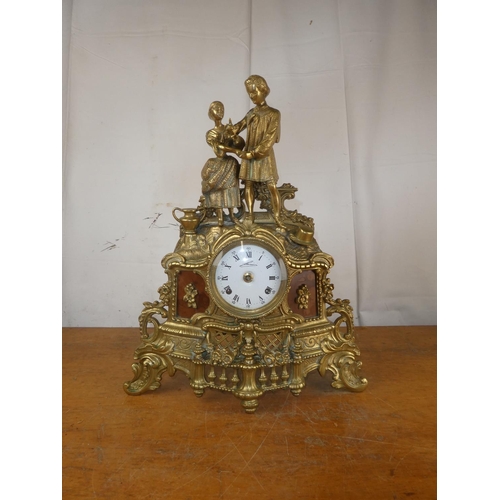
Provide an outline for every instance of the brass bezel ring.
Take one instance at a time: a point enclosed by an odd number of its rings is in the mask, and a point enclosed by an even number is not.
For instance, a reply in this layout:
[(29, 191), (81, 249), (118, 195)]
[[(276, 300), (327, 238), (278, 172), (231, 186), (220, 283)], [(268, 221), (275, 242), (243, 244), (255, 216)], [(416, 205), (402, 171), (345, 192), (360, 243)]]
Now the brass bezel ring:
[[(245, 236), (238, 239), (234, 240), (220, 248), (216, 255), (210, 260), (207, 270), (207, 291), (216, 305), (223, 311), (233, 317), (247, 319), (253, 319), (267, 315), (278, 307), (285, 299), (290, 273), (285, 260), (277, 249), (268, 243), (258, 238)], [(233, 306), (225, 301), (221, 296), (215, 280), (215, 270), (222, 257), (234, 248), (244, 246), (249, 244), (256, 245), (270, 252), (279, 264), (282, 278), (279, 289), (271, 301), (267, 304), (251, 311)]]

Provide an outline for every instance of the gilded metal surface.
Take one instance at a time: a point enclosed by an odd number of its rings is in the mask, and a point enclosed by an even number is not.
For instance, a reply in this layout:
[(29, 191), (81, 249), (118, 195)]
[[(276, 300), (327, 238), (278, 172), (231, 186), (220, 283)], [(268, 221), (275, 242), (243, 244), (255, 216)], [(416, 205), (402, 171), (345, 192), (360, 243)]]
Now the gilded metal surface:
[(308, 285), (302, 284), (297, 289), (297, 295), (295, 299), (295, 301), (298, 305), (299, 309), (308, 309), (309, 305), (309, 290), (307, 286)]
[(214, 127), (207, 132), (206, 141), (212, 148), (216, 156), (207, 160), (201, 174), (203, 199), (205, 208), (216, 214), (219, 227), (224, 225), (224, 208), (229, 209), (229, 215), (233, 218), (233, 209), (241, 206), (240, 199), (240, 192), (238, 176), (239, 166), (238, 161), (233, 157), (227, 155), (223, 147), (243, 149), (245, 143), (243, 139), (236, 134), (231, 122), (227, 125), (221, 124), (224, 116), (224, 105), (219, 101), (214, 101), (209, 108), (209, 118), (214, 121)]
[[(266, 105), (269, 88), (265, 80), (254, 75), (245, 82), (245, 87), (255, 106), (244, 119), (235, 124), (222, 125), (223, 103), (213, 102), (209, 113), (216, 126), (207, 133), (207, 140), (217, 157), (205, 170), (204, 193), (197, 208), (175, 208), (172, 215), (180, 224), (179, 241), (174, 251), (161, 260), (168, 280), (158, 288), (159, 300), (145, 303), (139, 318), (141, 343), (135, 352), (134, 378), (123, 385), (127, 394), (136, 395), (158, 388), (165, 371), (172, 377), (178, 369), (187, 376), (195, 394), (200, 397), (207, 388), (230, 393), (240, 399), (246, 412), (255, 412), (262, 394), (283, 388), (298, 396), (304, 387), (307, 374), (317, 369), (321, 375), (332, 374), (332, 387), (362, 392), (368, 383), (360, 374), (359, 351), (355, 343), (353, 312), (348, 299), (335, 298), (328, 274), (334, 263), (332, 256), (321, 251), (314, 237), (314, 222), (311, 218), (285, 208), (285, 201), (294, 198), (297, 189), (288, 182), (277, 188), (277, 171), (273, 148), (279, 137), (280, 113)], [(261, 245), (283, 262), (286, 279), (271, 306), (249, 315), (231, 309), (216, 299), (213, 263), (219, 253), (247, 241)], [(242, 159), (243, 172), (241, 194), (212, 192), (227, 187), (224, 183), (232, 174), (228, 152)], [(302, 284), (291, 291), (291, 279), (305, 271), (314, 273), (313, 285)], [(191, 318), (179, 315), (177, 299), (179, 293), (191, 311)], [(190, 272), (202, 287), (191, 282), (179, 288), (179, 276)], [(317, 315), (305, 318), (300, 312), (308, 309), (311, 298), (316, 299)], [(251, 287), (255, 283), (254, 270), (249, 270), (240, 278)], [(227, 169), (227, 177), (219, 177), (218, 167)], [(262, 211), (254, 211), (254, 200), (260, 201)], [(292, 312), (289, 303), (297, 303), (299, 313)], [(246, 142), (237, 134), (247, 128)], [(208, 307), (199, 308), (203, 298)], [(237, 206), (240, 200), (245, 200), (246, 206)]]
[(198, 295), (198, 291), (193, 283), (189, 283), (191, 284), (186, 285), (184, 289), (185, 294), (183, 298), (183, 300), (187, 303), (188, 307), (196, 309), (197, 308), (196, 297)]

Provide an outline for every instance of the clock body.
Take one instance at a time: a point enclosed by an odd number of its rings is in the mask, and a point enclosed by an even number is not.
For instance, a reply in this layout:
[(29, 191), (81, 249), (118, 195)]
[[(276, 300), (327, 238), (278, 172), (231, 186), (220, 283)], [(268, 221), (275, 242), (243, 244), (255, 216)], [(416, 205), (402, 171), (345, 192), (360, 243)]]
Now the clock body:
[(333, 387), (362, 391), (368, 382), (357, 373), (361, 363), (355, 359), (359, 354), (353, 335), (353, 312), (348, 300), (335, 298), (328, 274), (334, 263), (331, 256), (321, 251), (313, 236), (313, 219), (285, 210), (283, 200), (292, 198), (296, 189), (289, 185), (279, 187), (282, 218), (286, 223), (286, 228), (277, 228), (270, 214), (265, 212), (256, 213), (256, 221), (221, 225), (202, 208), (181, 210), (179, 240), (173, 252), (166, 255), (161, 262), (168, 279), (158, 290), (159, 300), (145, 303), (139, 318), (142, 342), (135, 354), (134, 379), (123, 384), (127, 394), (136, 395), (158, 388), (165, 372), (172, 376), (177, 370), (185, 373), (196, 395), (201, 396), (207, 388), (229, 392), (240, 399), (247, 413), (255, 411), (260, 396), (269, 391), (288, 389), (296, 396), (302, 391), (308, 373), (316, 369), (323, 375), (331, 373)]

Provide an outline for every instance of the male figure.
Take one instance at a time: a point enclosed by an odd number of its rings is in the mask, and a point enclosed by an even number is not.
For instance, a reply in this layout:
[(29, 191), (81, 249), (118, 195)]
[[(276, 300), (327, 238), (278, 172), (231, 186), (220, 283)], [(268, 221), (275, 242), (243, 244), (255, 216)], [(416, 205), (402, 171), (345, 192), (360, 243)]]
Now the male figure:
[(247, 92), (255, 107), (249, 111), (243, 120), (233, 125), (232, 130), (236, 135), (246, 128), (247, 136), (245, 148), (241, 150), (231, 148), (225, 149), (236, 154), (242, 159), (239, 178), (245, 181), (245, 200), (248, 210), (250, 221), (254, 221), (253, 207), (254, 203), (254, 182), (262, 182), (266, 184), (270, 193), (272, 212), (278, 226), (283, 227), (280, 217), (280, 198), (277, 189), (278, 174), (273, 146), (280, 139), (280, 112), (266, 104), (266, 99), (270, 91), (265, 79), (258, 75), (252, 75), (244, 82)]

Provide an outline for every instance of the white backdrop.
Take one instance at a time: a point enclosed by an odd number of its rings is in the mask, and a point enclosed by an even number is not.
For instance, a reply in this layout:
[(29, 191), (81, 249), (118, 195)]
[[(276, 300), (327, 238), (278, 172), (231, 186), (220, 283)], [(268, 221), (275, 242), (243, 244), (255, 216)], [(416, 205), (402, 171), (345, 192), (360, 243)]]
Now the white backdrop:
[(173, 207), (196, 206), (200, 193), (200, 172), (211, 152), (203, 137), (212, 124), (207, 115), (209, 103), (220, 99), (226, 106), (226, 119), (240, 120), (251, 106), (242, 82), (251, 74), (261, 74), (272, 88), (267, 102), (282, 112), (281, 142), (274, 147), (281, 181), (297, 186), (296, 200), (286, 204), (315, 219), (317, 239), (323, 251), (332, 254), (336, 262), (331, 275), (337, 297), (352, 299), (357, 325), (436, 324), (436, 2), (425, 0), (109, 0), (64, 0), (72, 26), (66, 39), (70, 52), (62, 74), (68, 73), (67, 85), (63, 175), (63, 326), (135, 326), (144, 301), (157, 299), (156, 289), (166, 280), (159, 260), (174, 248), (179, 233), (170, 214)]

